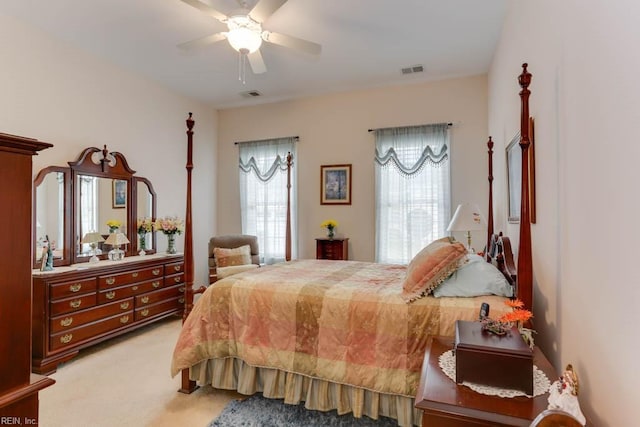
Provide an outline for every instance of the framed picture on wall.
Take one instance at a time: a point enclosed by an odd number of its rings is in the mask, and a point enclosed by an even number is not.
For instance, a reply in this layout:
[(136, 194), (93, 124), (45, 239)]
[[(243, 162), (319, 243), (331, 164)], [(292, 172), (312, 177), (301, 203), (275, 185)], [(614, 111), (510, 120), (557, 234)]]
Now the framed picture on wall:
[(351, 176), (352, 164), (345, 164), (341, 165), (321, 165), (321, 185), (320, 192), (322, 205), (351, 205)]
[(112, 194), (112, 208), (125, 208), (127, 200), (127, 180), (119, 180), (115, 179), (111, 182), (113, 183)]

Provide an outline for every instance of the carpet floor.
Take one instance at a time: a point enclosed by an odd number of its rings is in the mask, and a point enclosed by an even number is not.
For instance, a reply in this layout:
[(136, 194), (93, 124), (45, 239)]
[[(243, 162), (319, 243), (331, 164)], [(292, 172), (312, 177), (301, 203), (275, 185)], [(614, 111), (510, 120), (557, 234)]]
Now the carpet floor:
[(349, 414), (339, 416), (335, 410), (326, 412), (308, 410), (304, 407), (304, 403), (297, 405), (284, 404), (282, 400), (264, 398), (260, 393), (243, 400), (235, 400), (226, 405), (221, 414), (209, 424), (209, 427), (321, 427), (329, 426), (346, 427), (386, 427), (397, 426), (397, 421), (386, 417), (380, 417), (377, 421), (365, 416), (358, 419)]

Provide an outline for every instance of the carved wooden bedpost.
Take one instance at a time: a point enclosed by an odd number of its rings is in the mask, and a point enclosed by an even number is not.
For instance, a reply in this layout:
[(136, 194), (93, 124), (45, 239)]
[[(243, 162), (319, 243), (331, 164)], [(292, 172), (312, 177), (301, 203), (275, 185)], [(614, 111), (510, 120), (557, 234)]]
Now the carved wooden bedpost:
[(493, 162), (492, 160), (494, 143), (490, 135), (487, 142), (488, 152), (488, 171), (489, 193), (488, 209), (487, 226), (487, 235), (485, 253), (485, 257), (486, 261), (491, 262), (491, 253), (490, 255), (491, 241), (494, 231), (493, 208), (493, 193), (492, 189), (493, 181)]
[[(192, 308), (194, 295), (193, 289), (194, 281), (193, 237), (192, 232), (192, 199), (191, 195), (193, 160), (193, 151), (192, 147), (193, 141), (193, 127), (195, 123), (190, 112), (186, 121), (187, 129), (187, 161), (186, 165), (187, 175), (187, 191), (186, 202), (185, 225), (184, 259), (185, 271), (185, 283), (183, 324)], [(189, 380), (189, 369), (184, 369), (181, 373), (181, 387), (178, 391), (184, 393), (191, 393), (198, 388), (195, 381)]]
[(291, 152), (288, 152), (286, 160), (287, 160), (287, 200), (286, 223), (286, 231), (285, 254), (285, 260), (290, 262), (291, 258), (291, 205), (290, 201), (291, 197), (291, 178), (292, 156)]
[(530, 92), (528, 88), (530, 84), (532, 75), (527, 70), (528, 63), (522, 65), (523, 70), (518, 79), (520, 85), (522, 89), (519, 94), (521, 98), (521, 116), (520, 145), (522, 153), (521, 205), (520, 218), (520, 227), (519, 246), (517, 270), (517, 289), (526, 309), (532, 310), (533, 304), (533, 285), (531, 235), (530, 223), (529, 165), (529, 98)]

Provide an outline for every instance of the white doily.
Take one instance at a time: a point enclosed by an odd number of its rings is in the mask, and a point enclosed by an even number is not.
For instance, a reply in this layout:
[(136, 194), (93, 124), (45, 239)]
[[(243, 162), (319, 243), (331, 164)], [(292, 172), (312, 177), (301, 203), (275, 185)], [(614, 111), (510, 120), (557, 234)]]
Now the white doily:
[[(524, 392), (517, 390), (495, 387), (464, 381), (462, 384), (481, 394), (499, 396), (499, 397), (508, 398), (519, 396), (528, 396)], [(547, 393), (551, 384), (544, 372), (534, 365), (533, 368), (533, 376), (534, 384), (533, 397)], [(442, 370), (449, 378), (455, 382), (456, 370), (456, 360), (452, 349), (442, 354), (439, 358), (439, 365)]]

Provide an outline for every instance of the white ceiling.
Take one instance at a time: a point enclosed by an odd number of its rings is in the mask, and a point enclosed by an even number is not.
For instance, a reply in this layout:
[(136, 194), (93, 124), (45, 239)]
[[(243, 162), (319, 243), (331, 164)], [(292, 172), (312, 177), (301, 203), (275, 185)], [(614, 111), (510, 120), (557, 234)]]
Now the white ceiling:
[[(217, 108), (256, 104), (325, 93), (482, 74), (487, 72), (501, 31), (508, 0), (289, 0), (263, 24), (263, 28), (322, 44), (322, 53), (317, 57), (265, 42), (260, 49), (267, 68), (267, 73), (255, 75), (248, 69), (245, 84), (238, 80), (238, 55), (225, 40), (194, 52), (186, 52), (175, 47), (180, 43), (225, 30), (225, 25), (179, 0), (1, 0), (0, 13), (14, 16), (98, 57), (153, 80), (181, 94), (201, 100)], [(240, 7), (237, 0), (202, 0), (226, 15)], [(424, 73), (403, 75), (400, 69), (419, 64), (424, 66)], [(257, 89), (263, 96), (247, 99), (240, 93)]]

